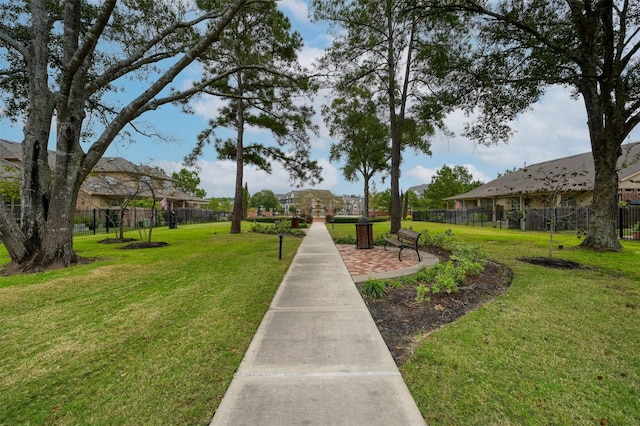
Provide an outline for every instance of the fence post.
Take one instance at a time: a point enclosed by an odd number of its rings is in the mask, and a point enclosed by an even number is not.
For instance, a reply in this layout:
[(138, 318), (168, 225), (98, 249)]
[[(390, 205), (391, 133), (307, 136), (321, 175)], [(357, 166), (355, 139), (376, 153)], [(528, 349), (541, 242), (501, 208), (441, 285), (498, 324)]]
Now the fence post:
[(96, 234), (97, 224), (97, 209), (94, 208), (93, 211), (93, 232), (94, 236)]
[(619, 238), (622, 239), (624, 238), (624, 207), (618, 207), (618, 220), (619, 234)]

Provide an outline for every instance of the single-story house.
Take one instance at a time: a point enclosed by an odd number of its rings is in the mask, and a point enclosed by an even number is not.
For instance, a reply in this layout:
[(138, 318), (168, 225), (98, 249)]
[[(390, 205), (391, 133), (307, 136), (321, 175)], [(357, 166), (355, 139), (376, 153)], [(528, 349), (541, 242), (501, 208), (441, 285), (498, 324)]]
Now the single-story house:
[[(491, 208), (495, 218), (503, 218), (503, 212), (511, 210), (523, 210), (530, 207), (535, 208), (567, 206), (568, 207), (585, 206), (591, 203), (593, 195), (594, 167), (592, 152), (585, 153), (526, 166), (465, 193), (445, 199), (454, 202), (457, 209), (466, 208)], [(618, 161), (619, 193), (619, 201), (640, 203), (640, 142), (622, 145), (622, 155)]]

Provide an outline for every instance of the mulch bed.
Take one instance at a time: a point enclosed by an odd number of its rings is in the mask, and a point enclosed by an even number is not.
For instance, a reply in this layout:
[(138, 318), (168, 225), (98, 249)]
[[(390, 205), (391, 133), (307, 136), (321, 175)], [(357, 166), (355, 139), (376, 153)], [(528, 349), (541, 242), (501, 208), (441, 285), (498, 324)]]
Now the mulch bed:
[[(505, 292), (511, 284), (513, 276), (512, 270), (503, 265), (489, 261), (486, 265), (484, 271), (475, 277), (468, 277), (466, 284), (460, 291), (450, 294), (430, 294), (430, 302), (416, 302), (416, 287), (411, 285), (400, 288), (387, 287), (387, 296), (381, 299), (365, 299), (366, 304), (384, 339), (398, 367), (403, 364), (421, 338), (433, 330), (453, 321), (471, 311), (492, 300), (497, 296)], [(445, 252), (436, 253), (440, 259), (446, 261), (448, 256)]]
[(121, 249), (138, 249), (155, 248), (168, 246), (168, 242), (134, 242), (121, 247)]
[(580, 269), (584, 266), (576, 262), (556, 258), (546, 257), (533, 257), (531, 258), (517, 258), (518, 261), (524, 262), (536, 265), (554, 268), (565, 269)]

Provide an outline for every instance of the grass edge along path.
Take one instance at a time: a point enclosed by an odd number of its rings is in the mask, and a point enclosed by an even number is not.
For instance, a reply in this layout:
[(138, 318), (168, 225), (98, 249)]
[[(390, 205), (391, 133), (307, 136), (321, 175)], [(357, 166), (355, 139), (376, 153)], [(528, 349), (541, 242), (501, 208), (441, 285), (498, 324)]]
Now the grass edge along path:
[[(518, 257), (543, 257), (548, 255), (549, 234), (407, 221), (402, 226), (436, 234), (452, 229), (457, 241), (480, 245), (492, 260), (506, 264), (515, 272), (512, 286), (506, 293), (481, 308), (427, 336), (423, 336), (413, 355), (401, 368), (401, 372), (422, 413), (430, 425), (485, 425), (489, 424), (546, 425), (589, 424), (617, 425), (640, 424), (640, 242), (623, 241), (624, 250), (618, 253), (599, 253), (578, 249), (581, 240), (574, 235), (555, 235), (555, 257), (579, 262), (589, 269), (559, 270), (518, 262)], [(335, 238), (355, 236), (353, 225), (336, 225), (330, 231)], [(376, 237), (388, 231), (388, 223), (376, 223), (373, 230)]]
[(229, 235), (229, 223), (181, 226), (178, 230), (154, 229), (154, 241), (168, 241), (168, 247), (137, 250), (121, 250), (122, 244), (96, 244), (105, 236), (80, 237), (75, 240), (75, 248), (81, 256), (102, 259), (96, 263), (38, 274), (0, 278), (0, 424), (158, 424), (205, 424), (210, 420), (232, 378), (298, 247), (300, 238), (284, 237), (283, 260), (278, 260), (278, 236), (250, 233)]

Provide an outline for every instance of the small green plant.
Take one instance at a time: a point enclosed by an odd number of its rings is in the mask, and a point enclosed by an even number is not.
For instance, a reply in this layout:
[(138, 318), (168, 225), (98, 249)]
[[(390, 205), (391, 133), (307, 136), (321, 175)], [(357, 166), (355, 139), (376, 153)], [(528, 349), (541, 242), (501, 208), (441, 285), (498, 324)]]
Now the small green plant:
[(458, 286), (465, 283), (465, 274), (463, 269), (457, 267), (455, 263), (451, 261), (443, 262), (437, 264), (433, 269), (434, 276), (432, 286), (432, 292), (435, 294), (442, 292), (449, 294), (458, 290)]
[(427, 283), (431, 281), (433, 279), (433, 275), (431, 274), (430, 270), (424, 267), (418, 271), (413, 277), (413, 280), (419, 282), (423, 283)]
[(383, 280), (377, 280), (370, 278), (364, 282), (360, 288), (360, 292), (367, 297), (374, 299), (379, 299), (386, 296), (386, 290), (387, 282)]
[(632, 229), (635, 232), (640, 232), (640, 222), (639, 222), (635, 224)]
[(416, 291), (416, 301), (429, 303), (430, 302), (430, 298), (428, 295), (431, 291), (430, 287), (426, 286), (421, 283), (421, 284), (417, 286)]
[(451, 260), (455, 262), (457, 267), (461, 269), (465, 275), (476, 275), (483, 271), (487, 258), (485, 254), (481, 251), (479, 246), (463, 244), (456, 244), (455, 248), (451, 256)]
[(374, 237), (374, 245), (377, 246), (384, 246), (386, 241), (385, 240), (385, 236), (384, 234), (380, 234)]
[(443, 233), (430, 234), (426, 229), (423, 233), (422, 238), (425, 244), (431, 246), (441, 248), (447, 250), (452, 250), (454, 247), (454, 234), (451, 229), (448, 229)]
[(466, 282), (466, 277), (479, 274), (484, 268), (486, 261), (486, 255), (482, 252), (478, 246), (457, 243), (453, 242), (452, 234), (447, 236), (445, 232), (440, 240), (453, 249), (449, 262), (441, 262), (429, 269), (424, 268), (413, 276), (414, 280), (419, 283), (416, 289), (416, 300), (429, 302), (431, 300), (426, 295), (430, 293), (434, 294), (438, 294), (443, 292), (449, 294), (458, 291), (461, 285)]

